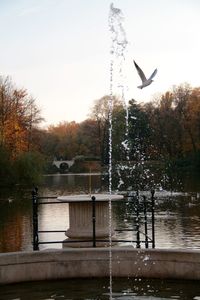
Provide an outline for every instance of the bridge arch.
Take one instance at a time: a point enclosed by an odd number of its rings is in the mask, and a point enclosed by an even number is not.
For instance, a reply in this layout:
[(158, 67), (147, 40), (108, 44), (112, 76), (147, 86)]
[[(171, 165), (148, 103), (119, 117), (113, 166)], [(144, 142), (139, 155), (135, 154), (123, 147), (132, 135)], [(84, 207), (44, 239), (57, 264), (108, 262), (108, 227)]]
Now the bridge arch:
[(64, 165), (65, 166), (67, 167), (68, 165), (68, 169), (76, 162), (72, 159), (73, 160), (54, 160), (52, 164), (56, 166), (57, 168), (62, 169), (62, 165), (64, 169)]

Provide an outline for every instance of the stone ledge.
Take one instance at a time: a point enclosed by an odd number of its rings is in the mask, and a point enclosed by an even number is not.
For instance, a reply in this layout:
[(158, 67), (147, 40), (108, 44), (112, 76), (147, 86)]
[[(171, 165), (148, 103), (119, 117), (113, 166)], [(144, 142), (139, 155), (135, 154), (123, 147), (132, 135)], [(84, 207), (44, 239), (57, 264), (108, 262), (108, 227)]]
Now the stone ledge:
[[(105, 277), (109, 275), (109, 248), (68, 248), (70, 249), (37, 251), (33, 252), (17, 252), (0, 254), (0, 284), (4, 284), (28, 281), (43, 280), (53, 280), (67, 278)], [(200, 280), (200, 251), (196, 250), (147, 249), (137, 249), (130, 247), (112, 247), (112, 271), (113, 277), (135, 277), (154, 278), (183, 279)]]

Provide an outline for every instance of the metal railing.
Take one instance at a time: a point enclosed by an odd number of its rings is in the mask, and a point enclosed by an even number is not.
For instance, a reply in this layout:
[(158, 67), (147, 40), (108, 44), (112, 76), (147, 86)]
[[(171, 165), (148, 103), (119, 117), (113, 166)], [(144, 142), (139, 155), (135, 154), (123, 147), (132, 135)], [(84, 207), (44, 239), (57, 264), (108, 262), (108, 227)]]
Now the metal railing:
[[(128, 243), (135, 244), (136, 248), (141, 248), (143, 244), (146, 249), (150, 246), (155, 249), (155, 200), (154, 195), (155, 193), (152, 189), (150, 198), (144, 195), (140, 196), (138, 192), (133, 195), (132, 196), (129, 192), (122, 201), (127, 201), (130, 207), (132, 207), (129, 217), (133, 220), (133, 227), (131, 228), (115, 229), (116, 232), (121, 232), (132, 231), (135, 235), (135, 239), (114, 239), (115, 243)], [(38, 189), (34, 188), (32, 192), (32, 202), (33, 214), (32, 218), (33, 222), (33, 250), (39, 250), (39, 245), (45, 244), (72, 243), (91, 242), (92, 247), (96, 247), (97, 242), (101, 243), (109, 242), (109, 237), (107, 241), (106, 239), (101, 240), (96, 238), (96, 200), (95, 196), (91, 196), (91, 209), (92, 237), (91, 239), (75, 240), (70, 239), (70, 241), (66, 240), (50, 241), (40, 241), (40, 233), (63, 233), (67, 230), (39, 230), (38, 215), (39, 205), (49, 205), (69, 203), (70, 202), (64, 201), (61, 202), (57, 200), (57, 196), (46, 196), (46, 197), (38, 195)], [(52, 201), (43, 201), (48, 199)]]

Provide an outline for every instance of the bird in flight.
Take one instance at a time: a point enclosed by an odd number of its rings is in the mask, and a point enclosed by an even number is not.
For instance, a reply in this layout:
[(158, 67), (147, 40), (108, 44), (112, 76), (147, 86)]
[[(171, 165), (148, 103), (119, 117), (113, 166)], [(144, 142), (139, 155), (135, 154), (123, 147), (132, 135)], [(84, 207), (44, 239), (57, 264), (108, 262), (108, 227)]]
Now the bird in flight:
[(153, 82), (152, 78), (153, 79), (157, 72), (157, 69), (154, 70), (154, 71), (149, 78), (150, 79), (147, 79), (144, 73), (140, 67), (139, 67), (135, 61), (134, 60), (134, 64), (140, 77), (142, 81), (142, 85), (141, 85), (137, 87), (141, 89), (151, 84)]

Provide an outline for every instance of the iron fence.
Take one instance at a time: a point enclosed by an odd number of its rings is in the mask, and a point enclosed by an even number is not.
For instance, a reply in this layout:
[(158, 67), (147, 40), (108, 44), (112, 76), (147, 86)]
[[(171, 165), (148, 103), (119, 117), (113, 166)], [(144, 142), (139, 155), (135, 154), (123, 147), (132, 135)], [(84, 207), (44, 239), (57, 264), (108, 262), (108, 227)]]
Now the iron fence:
[[(133, 244), (137, 248), (143, 248), (141, 247), (149, 248), (149, 246), (155, 249), (155, 203), (154, 190), (152, 190), (149, 198), (145, 195), (140, 195), (138, 192), (134, 193), (127, 193), (122, 201), (126, 201), (132, 209), (129, 215), (132, 220), (132, 228), (118, 228), (114, 230), (117, 232), (121, 232), (132, 231), (135, 235), (135, 239), (115, 239), (115, 243), (129, 243)], [(91, 239), (75, 240), (60, 240), (48, 241), (40, 240), (40, 233), (65, 233), (66, 230), (39, 230), (38, 214), (39, 206), (42, 205), (49, 205), (69, 203), (68, 201), (63, 201), (61, 202), (57, 200), (57, 196), (39, 196), (38, 192), (38, 188), (34, 188), (32, 192), (32, 202), (33, 214), (32, 218), (33, 222), (33, 250), (39, 250), (39, 245), (49, 244), (68, 243), (80, 243), (91, 242), (92, 247), (96, 247), (97, 242), (101, 243), (109, 242), (109, 237), (108, 240), (96, 238), (96, 202), (95, 193), (91, 198), (91, 209), (92, 237)]]

